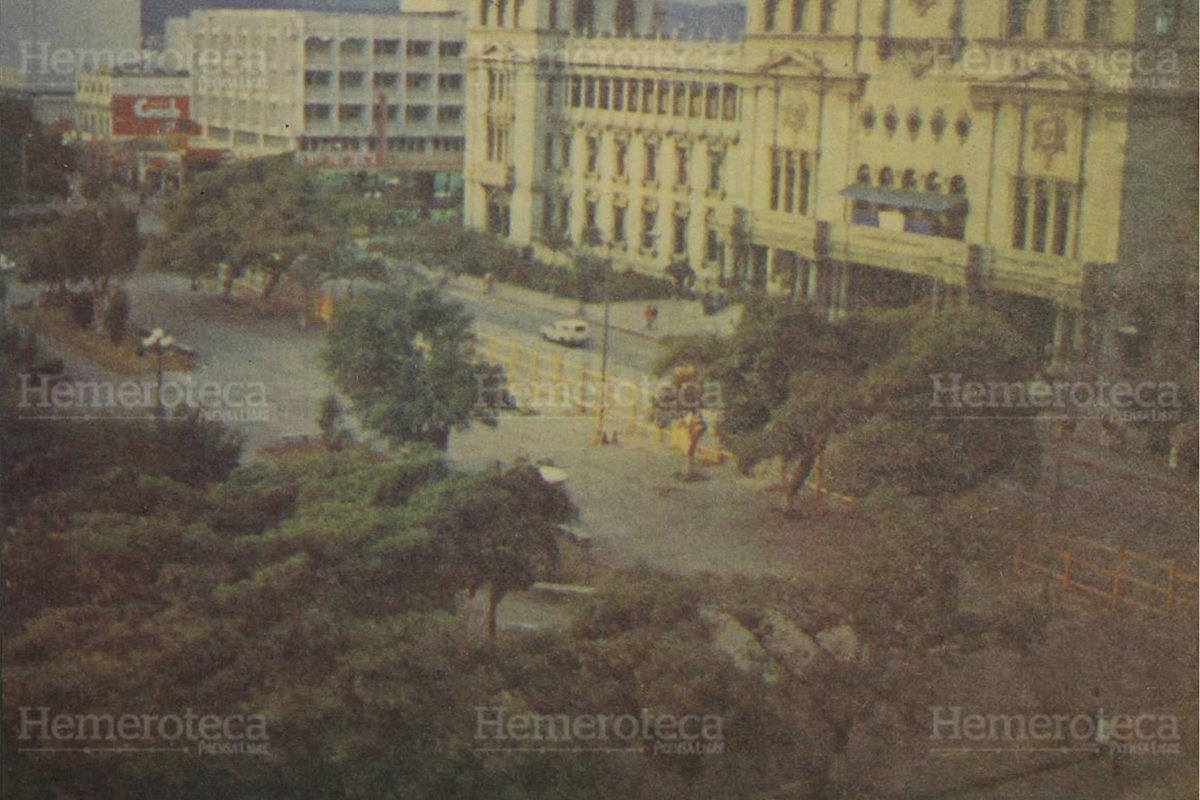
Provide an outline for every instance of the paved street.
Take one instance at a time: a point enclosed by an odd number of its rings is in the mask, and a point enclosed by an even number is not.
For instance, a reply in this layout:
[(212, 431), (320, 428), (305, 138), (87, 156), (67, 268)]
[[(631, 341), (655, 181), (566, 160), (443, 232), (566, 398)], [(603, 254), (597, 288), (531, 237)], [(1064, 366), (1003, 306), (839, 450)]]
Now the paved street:
[[(658, 340), (666, 336), (705, 333), (727, 334), (735, 328), (740, 308), (731, 308), (713, 317), (704, 316), (697, 301), (677, 300), (654, 301), (661, 314), (653, 330), (646, 330), (643, 314), (646, 303), (639, 300), (611, 303), (609, 352), (612, 362), (643, 374), (651, 371), (661, 350)], [(481, 279), (459, 275), (450, 287), (450, 293), (468, 307), (484, 329), (489, 325), (537, 337), (541, 327), (558, 319), (578, 317), (577, 302), (505, 284), (497, 284), (492, 293), (484, 293)], [(588, 304), (585, 308), (585, 317), (593, 327), (593, 338), (587, 349), (598, 354), (601, 349), (604, 304)]]
[[(479, 428), (452, 436), (449, 457), (463, 466), (486, 467), (498, 460), (508, 462), (520, 455), (551, 460), (569, 472), (571, 493), (581, 508), (584, 527), (593, 535), (599, 556), (625, 565), (645, 561), (666, 568), (691, 572), (707, 570), (776, 573), (816, 566), (796, 546), (795, 537), (807, 530), (804, 521), (785, 520), (772, 510), (777, 501), (733, 477), (733, 467), (713, 468), (711, 480), (684, 484), (673, 477), (683, 466), (682, 457), (654, 445), (589, 446), (593, 421), (583, 418), (505, 417), (498, 429)], [(194, 382), (263, 383), (270, 407), (269, 419), (237, 425), (246, 438), (245, 456), (248, 461), (284, 434), (315, 434), (318, 404), (333, 388), (318, 361), (323, 333), (320, 329), (299, 330), (291, 316), (279, 317), (263, 312), (253, 302), (227, 301), (206, 291), (190, 292), (187, 281), (171, 275), (139, 275), (128, 283), (135, 323), (149, 327), (160, 326), (199, 353), (196, 369), (188, 376)], [(630, 335), (631, 352), (652, 353), (655, 342)], [(34, 287), (20, 287), (16, 302), (35, 296)], [(492, 319), (501, 320), (524, 311), (497, 311)], [(495, 329), (511, 335), (513, 330), (495, 325)], [(533, 334), (526, 334), (531, 344), (537, 341)]]

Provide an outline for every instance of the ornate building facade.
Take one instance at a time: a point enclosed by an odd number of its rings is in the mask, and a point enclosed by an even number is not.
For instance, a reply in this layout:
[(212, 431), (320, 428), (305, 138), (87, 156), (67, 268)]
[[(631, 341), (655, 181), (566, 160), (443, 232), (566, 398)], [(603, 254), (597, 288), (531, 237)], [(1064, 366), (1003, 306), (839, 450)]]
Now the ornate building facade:
[(1171, 0), (749, 0), (746, 30), (737, 42), (670, 41), (650, 0), (474, 0), (468, 12), (466, 223), (542, 252), (582, 242), (610, 256), (616, 266), (661, 273), (672, 260), (687, 259), (703, 282), (788, 294), (838, 315), (861, 305), (894, 305), (923, 300), (937, 307), (983, 293), (1018, 313), (1054, 362), (1117, 346), (1120, 335), (1137, 336), (1137, 322), (1121, 304), (1122, 286), (1193, 284), (1196, 256), (1196, 7)]

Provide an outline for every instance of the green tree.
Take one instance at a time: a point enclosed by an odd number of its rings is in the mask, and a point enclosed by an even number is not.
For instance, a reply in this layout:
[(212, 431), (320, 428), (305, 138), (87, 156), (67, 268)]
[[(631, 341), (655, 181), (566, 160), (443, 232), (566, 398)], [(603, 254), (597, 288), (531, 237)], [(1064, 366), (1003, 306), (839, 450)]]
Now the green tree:
[(321, 432), (322, 442), (327, 449), (334, 451), (342, 449), (350, 438), (350, 433), (343, 427), (342, 418), (343, 409), (335, 394), (331, 393), (322, 400), (318, 420), (318, 426)]
[(119, 344), (127, 334), (130, 312), (130, 303), (128, 294), (122, 287), (118, 287), (111, 292), (106, 306), (104, 322), (105, 331), (113, 344)]
[(561, 486), (546, 483), (533, 465), (519, 465), (497, 475), (467, 476), (438, 484), (421, 496), (419, 505), (424, 526), (433, 532), (435, 543), (459, 584), (472, 596), (486, 584), (488, 591), (486, 623), (489, 639), (495, 639), (497, 628), (497, 608), (507, 593), (526, 588), (534, 582), (540, 567), (557, 562), (559, 526), (575, 517), (577, 510)]
[(776, 458), (788, 510), (827, 450), (833, 458), (831, 472), (844, 489), (861, 496), (885, 487), (927, 497), (934, 502), (971, 489), (994, 476), (1028, 474), (1040, 457), (1029, 410), (990, 405), (971, 413), (939, 407), (935, 400), (935, 381), (1017, 385), (1032, 378), (1037, 363), (1028, 344), (994, 313), (978, 308), (955, 310), (932, 318), (916, 310), (865, 312), (830, 322), (810, 310), (772, 303), (752, 304), (731, 343), (721, 374), (726, 409), (720, 434), (745, 468)]
[(156, 248), (156, 268), (196, 278), (214, 274), (222, 262), (230, 265), (225, 289), (228, 294), (234, 277), (252, 268), (265, 274), (261, 300), (269, 300), (285, 275), (293, 275), (309, 288), (319, 279), (332, 253), (352, 245), (350, 232), (343, 223), (343, 214), (329, 212), (337, 204), (335, 191), (323, 183), (319, 174), (298, 165), (288, 157), (260, 159), (231, 164), (197, 177), (173, 199), (165, 214), (162, 248)]
[(872, 363), (886, 359), (892, 343), (884, 330), (875, 331), (863, 317), (851, 317), (831, 323), (810, 309), (760, 301), (749, 303), (743, 321), (732, 340), (721, 382), (726, 409), (719, 434), (745, 470), (770, 459), (777, 459), (786, 509), (790, 511), (833, 436), (864, 419), (856, 387)]
[(452, 430), (464, 430), (473, 420), (493, 427), (497, 422), (497, 399), (500, 393), (494, 391), (495, 367), (475, 359), (470, 316), (460, 304), (446, 299), (431, 286), (403, 285), (362, 297), (336, 311), (328, 332), (323, 356), (326, 369), (344, 396), (348, 397), (364, 426), (383, 435), (393, 446), (422, 441), (445, 449)]
[(91, 294), (93, 312), (91, 317), (98, 333), (102, 333), (106, 305), (114, 284), (134, 271), (141, 242), (137, 227), (137, 213), (114, 205), (96, 208), (91, 207), (72, 212), (47, 231), (36, 234), (31, 244), (31, 257), (27, 263), (27, 273), (32, 280), (63, 289), (74, 283), (86, 283)]
[(858, 404), (870, 415), (845, 433), (830, 451), (829, 474), (850, 493), (862, 497), (885, 487), (938, 504), (972, 490), (994, 477), (1036, 478), (1040, 471), (1041, 451), (1031, 409), (992, 400), (980, 406), (957, 405), (952, 386), (1026, 387), (1036, 374), (1037, 356), (1029, 343), (994, 312), (971, 307), (919, 319), (886, 362), (873, 366), (857, 387)]
[(18, 203), (44, 199), (52, 196), (65, 197), (70, 189), (66, 175), (68, 160), (60, 141), (45, 131), (34, 116), (31, 101), (12, 94), (0, 95), (0, 131), (4, 132), (0, 140), (0, 173), (7, 177), (0, 184), (0, 208), (7, 208)]

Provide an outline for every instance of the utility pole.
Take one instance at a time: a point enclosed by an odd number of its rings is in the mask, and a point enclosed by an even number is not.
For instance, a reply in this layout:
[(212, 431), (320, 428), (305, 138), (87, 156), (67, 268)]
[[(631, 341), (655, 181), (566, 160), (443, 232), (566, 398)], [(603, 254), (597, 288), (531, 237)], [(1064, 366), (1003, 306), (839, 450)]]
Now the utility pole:
[(601, 393), (596, 435), (597, 444), (604, 444), (608, 442), (604, 428), (606, 418), (607, 402), (607, 368), (609, 345), (610, 319), (610, 293), (608, 283), (608, 271), (607, 266), (604, 275), (603, 289), (604, 293), (604, 316), (602, 340)]

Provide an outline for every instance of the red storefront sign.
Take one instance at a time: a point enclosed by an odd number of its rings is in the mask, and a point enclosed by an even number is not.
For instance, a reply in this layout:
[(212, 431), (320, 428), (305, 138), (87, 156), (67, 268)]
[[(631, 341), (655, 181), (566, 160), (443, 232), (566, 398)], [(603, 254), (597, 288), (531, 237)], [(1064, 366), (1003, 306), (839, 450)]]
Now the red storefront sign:
[(134, 136), (153, 135), (176, 132), (185, 132), (190, 129), (188, 97), (184, 95), (167, 96), (125, 95), (113, 95), (112, 103), (113, 134)]

